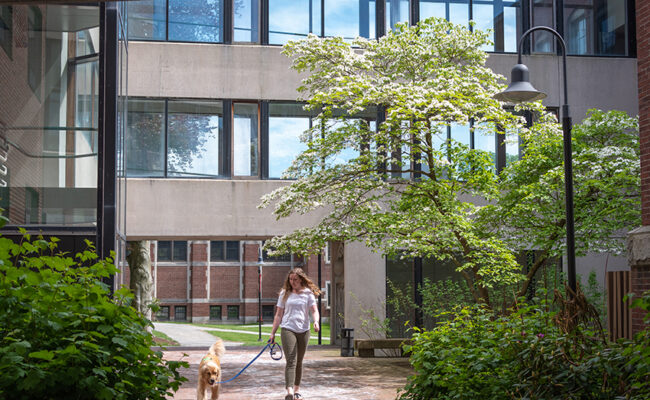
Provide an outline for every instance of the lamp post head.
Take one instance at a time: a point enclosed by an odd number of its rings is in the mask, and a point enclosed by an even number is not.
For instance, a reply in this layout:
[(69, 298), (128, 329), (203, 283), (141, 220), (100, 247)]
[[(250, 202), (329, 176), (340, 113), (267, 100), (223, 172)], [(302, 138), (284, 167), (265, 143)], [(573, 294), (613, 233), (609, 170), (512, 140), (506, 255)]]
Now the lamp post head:
[(516, 64), (513, 68), (511, 74), (511, 82), (505, 91), (504, 91), (493, 96), (498, 100), (515, 103), (524, 102), (530, 102), (542, 99), (548, 96), (544, 93), (539, 91), (533, 87), (529, 80), (529, 71), (525, 64)]

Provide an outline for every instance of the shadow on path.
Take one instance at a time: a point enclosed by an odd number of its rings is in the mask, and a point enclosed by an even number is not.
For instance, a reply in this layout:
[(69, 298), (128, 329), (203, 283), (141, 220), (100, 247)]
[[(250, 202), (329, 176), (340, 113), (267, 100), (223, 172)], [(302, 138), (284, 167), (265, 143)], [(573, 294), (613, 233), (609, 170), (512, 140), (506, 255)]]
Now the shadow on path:
[[(340, 357), (340, 349), (332, 346), (312, 346), (308, 349), (304, 364), (304, 370), (301, 391), (306, 400), (342, 399), (349, 400), (391, 400), (396, 398), (397, 390), (405, 385), (406, 378), (413, 372), (407, 358), (374, 358)], [(284, 399), (284, 360), (274, 361), (266, 352), (235, 380), (222, 385), (219, 400), (250, 399)], [(174, 396), (173, 400), (183, 400), (196, 399), (197, 376), (198, 364), (205, 354), (207, 350), (165, 351), (164, 358), (171, 360), (184, 360), (190, 362), (190, 368), (181, 373), (189, 379)], [(261, 348), (253, 347), (235, 347), (228, 348), (222, 360), (223, 379), (227, 380), (235, 375), (258, 354)]]

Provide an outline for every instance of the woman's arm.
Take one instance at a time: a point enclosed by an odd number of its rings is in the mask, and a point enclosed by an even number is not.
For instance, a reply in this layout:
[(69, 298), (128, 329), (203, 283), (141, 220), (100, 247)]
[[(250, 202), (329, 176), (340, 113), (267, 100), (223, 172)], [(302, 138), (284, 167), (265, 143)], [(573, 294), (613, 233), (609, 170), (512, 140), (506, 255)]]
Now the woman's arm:
[(276, 312), (274, 318), (273, 325), (269, 340), (270, 343), (274, 343), (275, 339), (275, 335), (278, 328), (282, 320), (284, 309), (283, 307), (276, 307)]
[(311, 305), (311, 311), (314, 322), (313, 324), (314, 326), (314, 331), (317, 332), (320, 330), (319, 322), (319, 314), (318, 310), (317, 305), (313, 305), (312, 307)]

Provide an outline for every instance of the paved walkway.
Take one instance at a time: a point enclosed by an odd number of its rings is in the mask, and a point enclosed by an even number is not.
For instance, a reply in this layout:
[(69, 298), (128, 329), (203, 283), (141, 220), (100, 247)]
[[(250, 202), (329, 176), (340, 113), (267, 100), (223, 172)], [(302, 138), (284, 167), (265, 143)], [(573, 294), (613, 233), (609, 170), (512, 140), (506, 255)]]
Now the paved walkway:
[[(340, 357), (340, 348), (333, 346), (310, 346), (305, 357), (303, 379), (301, 392), (306, 400), (344, 399), (349, 400), (392, 400), (396, 398), (397, 390), (405, 385), (407, 376), (411, 374), (412, 370), (406, 358), (374, 358)], [(222, 385), (219, 400), (252, 399), (250, 400), (284, 399), (284, 360), (276, 361), (271, 359), (267, 351), (235, 380)], [(195, 400), (196, 394), (198, 365), (209, 347), (214, 341), (214, 337), (196, 326), (177, 324), (163, 324), (156, 322), (155, 327), (183, 345), (193, 347), (170, 348), (163, 352), (166, 360), (186, 360), (191, 366), (181, 372), (188, 379), (172, 399), (177, 400)], [(226, 343), (226, 353), (222, 359), (223, 377), (228, 379), (234, 376), (259, 353), (261, 347), (246, 347)], [(209, 339), (201, 334), (210, 335)], [(173, 329), (168, 325), (175, 325)]]

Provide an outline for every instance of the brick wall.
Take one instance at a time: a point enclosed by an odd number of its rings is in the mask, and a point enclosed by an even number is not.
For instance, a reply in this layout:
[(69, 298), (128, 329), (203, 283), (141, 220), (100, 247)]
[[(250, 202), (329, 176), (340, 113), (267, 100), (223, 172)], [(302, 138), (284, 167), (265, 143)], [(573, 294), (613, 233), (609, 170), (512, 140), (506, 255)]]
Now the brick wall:
[[(182, 263), (157, 263), (157, 277), (155, 277), (157, 298), (162, 306), (170, 306), (170, 318), (174, 320), (174, 306), (187, 306), (187, 319), (195, 321), (208, 321), (210, 314), (210, 306), (221, 306), (222, 321), (227, 321), (228, 306), (239, 306), (239, 322), (246, 321), (251, 322), (256, 320), (259, 312), (258, 295), (258, 242), (244, 242), (243, 247), (242, 261), (214, 262), (209, 261), (208, 241), (195, 241), (188, 244), (190, 255), (190, 299), (187, 299), (187, 266)], [(278, 294), (291, 267), (291, 261), (284, 262), (267, 262), (263, 267), (262, 292), (262, 305), (272, 306), (276, 304)], [(313, 280), (317, 280), (317, 257), (313, 256), (305, 264), (305, 269)], [(322, 287), (329, 280), (330, 268), (323, 257), (322, 267)], [(152, 269), (155, 262), (155, 249), (152, 242)], [(325, 318), (329, 315), (324, 305), (321, 312)]]
[[(631, 280), (632, 292), (639, 296), (646, 291), (650, 291), (650, 265), (645, 265), (643, 266), (636, 266), (631, 268)], [(646, 313), (644, 310), (637, 308), (631, 310), (632, 326), (632, 330), (633, 334), (642, 330), (646, 327), (643, 320)]]
[(643, 0), (636, 0), (636, 20), (638, 80), (639, 115), (640, 131), (641, 161), (642, 216), (642, 225), (650, 225), (650, 2)]
[[(639, 119), (640, 129), (641, 173), (641, 179), (642, 225), (645, 227), (650, 225), (650, 2), (643, 0), (636, 0), (636, 28), (637, 50), (638, 76)], [(631, 279), (632, 291), (638, 296), (650, 288), (650, 266), (646, 263), (632, 263), (631, 268)], [(632, 320), (632, 333), (638, 332), (643, 328), (643, 320), (644, 314), (642, 310), (634, 309), (631, 316)]]

